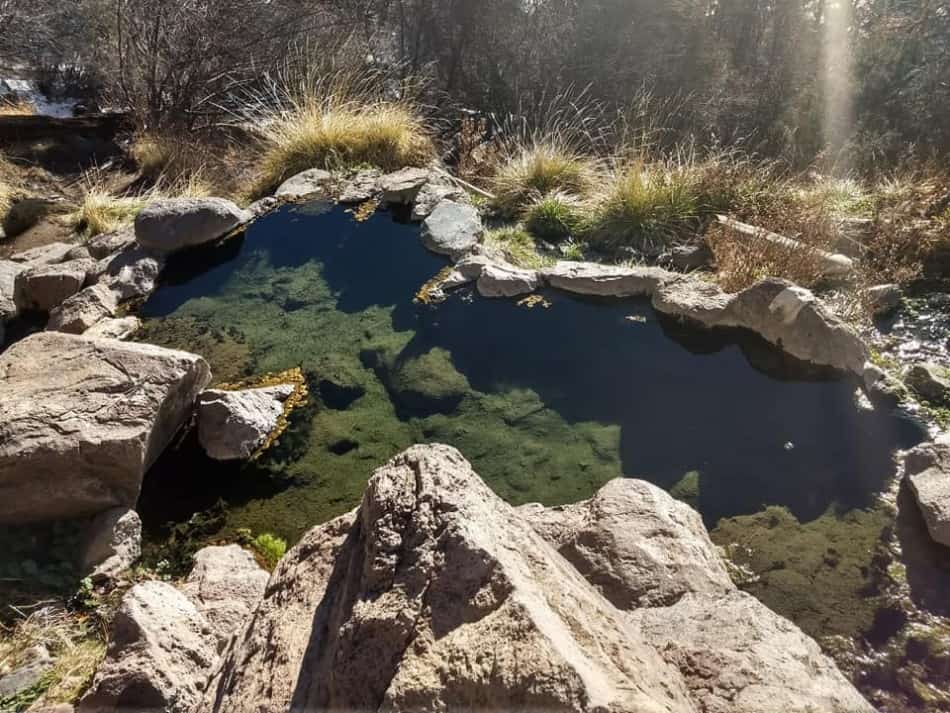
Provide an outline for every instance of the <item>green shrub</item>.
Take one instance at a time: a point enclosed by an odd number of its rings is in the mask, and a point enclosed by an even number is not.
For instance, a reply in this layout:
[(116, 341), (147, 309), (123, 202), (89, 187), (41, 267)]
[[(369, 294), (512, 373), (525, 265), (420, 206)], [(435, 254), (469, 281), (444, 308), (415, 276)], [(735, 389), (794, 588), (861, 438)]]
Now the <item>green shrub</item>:
[(558, 191), (547, 195), (536, 197), (525, 210), (523, 216), (523, 221), (528, 232), (540, 239), (551, 242), (560, 242), (577, 234), (582, 224), (582, 206), (578, 200), (567, 194)]
[(531, 234), (519, 227), (506, 227), (488, 231), (484, 238), (485, 244), (502, 252), (507, 260), (513, 265), (529, 269), (538, 269), (554, 262), (538, 253), (534, 239)]

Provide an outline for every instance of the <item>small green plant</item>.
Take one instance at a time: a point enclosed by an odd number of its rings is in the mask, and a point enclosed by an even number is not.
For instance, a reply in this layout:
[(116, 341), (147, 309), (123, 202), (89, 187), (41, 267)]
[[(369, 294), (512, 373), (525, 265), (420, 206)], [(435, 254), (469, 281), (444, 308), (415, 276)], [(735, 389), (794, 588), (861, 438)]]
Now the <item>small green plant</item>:
[(287, 542), (284, 540), (270, 533), (261, 533), (251, 541), (251, 545), (256, 552), (271, 570), (274, 568), (287, 551)]
[(582, 215), (580, 202), (575, 198), (562, 192), (558, 191), (550, 194), (536, 197), (525, 210), (523, 216), (524, 225), (528, 232), (540, 239), (551, 242), (560, 242), (577, 234), (582, 224)]
[(586, 243), (580, 242), (573, 240), (569, 240), (561, 244), (560, 249), (562, 257), (566, 260), (571, 261), (581, 261), (585, 260), (585, 252), (587, 247)]

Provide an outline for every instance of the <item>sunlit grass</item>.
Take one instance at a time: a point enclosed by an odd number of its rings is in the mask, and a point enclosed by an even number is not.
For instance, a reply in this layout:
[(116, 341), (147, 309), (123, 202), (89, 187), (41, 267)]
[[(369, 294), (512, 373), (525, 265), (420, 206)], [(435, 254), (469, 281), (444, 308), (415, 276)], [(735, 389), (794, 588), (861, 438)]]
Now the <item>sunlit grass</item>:
[(701, 213), (701, 200), (695, 173), (689, 167), (677, 165), (649, 164), (633, 161), (619, 167), (594, 196), (589, 228), (587, 234), (592, 243), (612, 248), (628, 246), (641, 250), (655, 250), (670, 244), (683, 232), (696, 227)]
[(584, 196), (595, 183), (598, 174), (596, 161), (555, 141), (540, 141), (520, 148), (503, 160), (491, 180), (491, 188), (495, 196), (493, 203), (495, 208), (505, 215), (516, 216), (533, 201), (550, 193), (557, 192)]
[(581, 201), (571, 195), (559, 191), (536, 197), (525, 209), (522, 217), (526, 230), (537, 238), (551, 242), (559, 242), (576, 235), (581, 228), (584, 218), (584, 207)]
[(33, 116), (36, 112), (36, 108), (30, 102), (19, 99), (6, 99), (0, 101), (0, 115), (7, 116)]
[(489, 250), (495, 250), (503, 254), (506, 260), (515, 266), (530, 269), (538, 269), (552, 264), (554, 260), (539, 254), (533, 236), (520, 227), (515, 226), (491, 230), (486, 233), (483, 240)]

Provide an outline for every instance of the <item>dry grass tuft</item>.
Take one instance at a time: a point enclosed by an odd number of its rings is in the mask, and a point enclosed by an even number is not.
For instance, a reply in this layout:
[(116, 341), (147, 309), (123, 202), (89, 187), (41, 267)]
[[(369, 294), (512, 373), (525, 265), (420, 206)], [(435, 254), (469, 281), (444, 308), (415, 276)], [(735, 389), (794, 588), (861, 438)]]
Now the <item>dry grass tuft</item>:
[(369, 165), (388, 171), (408, 166), (424, 166), (436, 158), (435, 144), (418, 107), (408, 98), (394, 100), (384, 96), (380, 77), (372, 74), (361, 75), (332, 72), (322, 76), (278, 80), (267, 93), (249, 98), (241, 114), (242, 123), (254, 125), (261, 138), (263, 154), (260, 160), (257, 194), (265, 193), (290, 176), (311, 168), (338, 170)]
[(17, 697), (13, 705), (25, 707), (37, 701), (49, 704), (74, 702), (88, 686), (105, 653), (105, 644), (86, 618), (70, 613), (59, 607), (49, 606), (36, 611), (29, 616), (20, 620), (0, 637), (0, 673), (10, 670), (28, 661), (31, 651), (36, 647), (44, 647), (53, 658), (53, 666), (50, 672), (41, 678), (37, 685)]
[(598, 164), (595, 160), (572, 149), (565, 144), (556, 140), (542, 140), (517, 148), (504, 158), (490, 181), (491, 189), (495, 195), (494, 207), (509, 218), (517, 215), (540, 197), (556, 192), (582, 197), (588, 193), (595, 184), (599, 173)]
[(7, 116), (33, 116), (36, 112), (36, 108), (30, 102), (15, 98), (5, 98), (0, 101), (0, 115)]
[(67, 216), (67, 221), (75, 231), (80, 233), (86, 238), (118, 230), (132, 223), (137, 215), (150, 201), (170, 197), (205, 197), (212, 194), (212, 190), (199, 173), (182, 176), (176, 183), (166, 183), (161, 180), (150, 188), (117, 196), (109, 190), (100, 176), (93, 173), (86, 176), (83, 196), (75, 211)]

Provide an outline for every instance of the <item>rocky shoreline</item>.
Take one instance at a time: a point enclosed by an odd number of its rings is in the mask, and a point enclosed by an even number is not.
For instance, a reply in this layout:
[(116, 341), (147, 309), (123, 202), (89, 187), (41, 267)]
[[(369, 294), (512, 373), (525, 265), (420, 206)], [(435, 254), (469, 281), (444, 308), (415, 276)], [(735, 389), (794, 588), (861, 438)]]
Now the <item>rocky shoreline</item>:
[[(491, 493), (457, 451), (446, 446), (415, 446), (377, 470), (357, 511), (314, 529), (283, 559), (271, 579), (236, 545), (199, 552), (195, 569), (182, 588), (150, 581), (131, 588), (119, 609), (107, 658), (77, 710), (255, 711), (306, 708), (413, 710), (472, 706), (489, 709), (704, 711), (873, 710), (808, 636), (735, 586), (696, 512), (643, 481), (615, 480), (586, 502), (553, 510), (534, 505), (513, 509)], [(205, 360), (194, 354), (121, 341), (138, 327), (126, 309), (153, 292), (168, 254), (225, 239), (284, 201), (318, 197), (347, 203), (400, 206), (422, 225), (423, 244), (454, 262), (430, 289), (433, 297), (470, 284), (484, 297), (518, 297), (549, 287), (580, 295), (615, 298), (648, 297), (656, 312), (707, 328), (751, 330), (796, 359), (858, 377), (872, 403), (890, 407), (902, 395), (898, 384), (875, 364), (863, 340), (808, 290), (771, 278), (733, 295), (698, 277), (660, 268), (564, 262), (535, 271), (513, 266), (480, 243), (483, 229), (479, 213), (443, 175), (421, 168), (384, 175), (369, 170), (343, 181), (319, 169), (296, 176), (246, 211), (220, 198), (160, 201), (140, 214), (133, 229), (92, 239), (86, 246), (55, 244), (0, 262), (0, 324), (28, 311), (49, 314), (47, 331), (27, 336), (0, 353), (0, 495), (0, 524), (91, 517), (82, 565), (96, 580), (107, 580), (136, 561), (141, 527), (134, 510), (145, 472), (180, 429), (195, 420), (202, 446), (214, 459), (246, 459), (265, 444), (283, 416), (294, 385), (206, 391), (212, 376)], [(950, 462), (944, 436), (909, 453), (904, 470), (935, 541), (950, 545)]]

